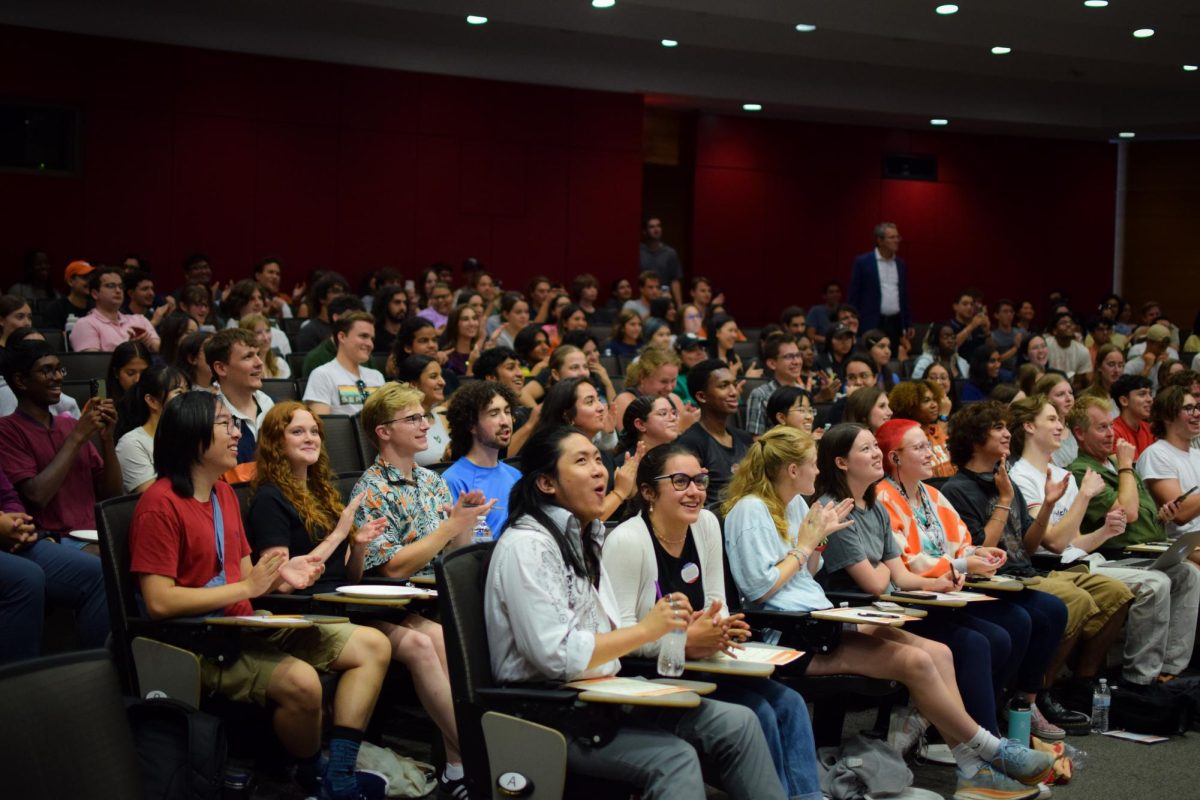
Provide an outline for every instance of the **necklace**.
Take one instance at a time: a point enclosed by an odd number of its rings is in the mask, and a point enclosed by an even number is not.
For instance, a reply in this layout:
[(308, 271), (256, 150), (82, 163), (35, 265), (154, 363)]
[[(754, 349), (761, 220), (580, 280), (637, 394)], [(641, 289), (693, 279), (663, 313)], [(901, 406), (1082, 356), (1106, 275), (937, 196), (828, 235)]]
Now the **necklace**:
[(687, 534), (685, 530), (684, 535), (677, 539), (669, 539), (655, 532), (654, 535), (661, 543), (669, 545), (676, 545), (682, 543), (686, 540)]

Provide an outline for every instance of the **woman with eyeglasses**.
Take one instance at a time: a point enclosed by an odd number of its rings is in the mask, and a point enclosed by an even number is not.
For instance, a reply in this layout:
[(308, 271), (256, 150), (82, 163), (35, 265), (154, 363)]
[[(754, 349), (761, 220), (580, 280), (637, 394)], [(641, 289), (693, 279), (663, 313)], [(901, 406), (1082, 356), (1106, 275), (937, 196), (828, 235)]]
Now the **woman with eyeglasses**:
[[(714, 514), (704, 508), (710, 478), (693, 452), (680, 444), (665, 444), (648, 450), (639, 465), (637, 478), (640, 513), (615, 528), (604, 541), (602, 559), (620, 609), (620, 628), (631, 627), (652, 613), (659, 597), (679, 593), (686, 596), (693, 611), (687, 630), (686, 657), (698, 660), (722, 652), (736, 656), (740, 643), (748, 639), (751, 631), (742, 614), (728, 614), (725, 593), (720, 525)], [(822, 797), (811, 723), (803, 698), (795, 691), (770, 678), (717, 677), (718, 690), (711, 697), (751, 708), (762, 727), (776, 770), (789, 798), (816, 800)], [(657, 658), (659, 644), (656, 640), (633, 651), (636, 656)]]
[[(692, 609), (686, 594), (667, 591), (640, 620), (619, 629), (613, 621), (617, 600), (600, 552), (604, 531), (601, 521), (607, 475), (600, 453), (587, 435), (574, 428), (560, 425), (540, 429), (521, 450), (521, 478), (512, 489), (508, 522), (492, 553), (484, 593), (484, 610), (493, 677), (498, 685), (552, 681), (557, 682), (616, 675), (621, 670), (620, 657), (655, 642), (670, 631), (686, 628)], [(735, 800), (782, 800), (786, 795), (777, 780), (765, 742), (752, 714), (742, 707), (704, 698), (697, 707), (666, 714), (655, 708), (620, 710), (613, 738), (593, 746), (568, 728), (568, 769), (579, 776), (626, 780), (647, 800), (678, 798), (701, 800), (707, 795), (699, 759), (715, 763), (724, 789)]]
[[(821, 541), (833, 542), (859, 523), (857, 518), (846, 519), (857, 506), (850, 496), (836, 503), (817, 503), (810, 509), (802, 496), (814, 494), (818, 474), (816, 444), (811, 437), (789, 426), (778, 426), (765, 434), (750, 448), (733, 477), (723, 506), (725, 542), (734, 581), (746, 607), (781, 611), (808, 612), (832, 607), (814, 576), (822, 566)], [(945, 646), (889, 626), (861, 625), (858, 630), (839, 631), (835, 648), (823, 654), (810, 653), (800, 665), (808, 675), (858, 674), (899, 681), (908, 688), (914, 707), (939, 730), (950, 747), (957, 765), (958, 797), (1012, 800), (1038, 797), (1037, 783), (1049, 774), (1054, 757), (1036, 753), (1010, 740), (1000, 740), (967, 713), (957, 687), (952, 656)], [(915, 742), (921, 730), (916, 723), (901, 731), (905, 740)], [(782, 643), (805, 649), (806, 644), (798, 639)]]
[[(901, 551), (901, 558), (911, 573), (931, 579), (954, 573), (992, 577), (1008, 558), (1003, 548), (972, 545), (970, 532), (957, 512), (937, 489), (925, 483), (932, 475), (933, 450), (919, 422), (907, 419), (892, 419), (876, 432), (888, 476), (875, 486), (877, 500), (888, 513), (892, 533)], [(1042, 592), (1024, 591), (985, 602), (974, 602), (949, 614), (949, 620), (984, 635), (993, 655), (993, 688), (998, 697), (1015, 681), (1015, 689), (1030, 703), (1033, 734), (1047, 741), (1066, 738), (1063, 729), (1046, 718), (1037, 705), (1037, 696), (1067, 621), (1067, 608), (1060, 599)]]
[(449, 432), (445, 417), (445, 380), (437, 360), (426, 356), (411, 355), (398, 364), (397, 379), (422, 392), (422, 405), (428, 425), (427, 436), (428, 447), (415, 455), (416, 463), (422, 466), (429, 466), (446, 460), (446, 452), (450, 442)]
[[(333, 590), (340, 585), (362, 581), (368, 547), (389, 523), (383, 516), (363, 513), (370, 521), (354, 523), (363, 498), (357, 496), (346, 506), (335, 487), (325, 446), (325, 432), (321, 420), (298, 402), (286, 401), (276, 405), (266, 414), (259, 434), (253, 494), (247, 517), (247, 535), (258, 560), (280, 554), (286, 559), (305, 554), (320, 555), (326, 568), (319, 579), (301, 593), (312, 594)], [(393, 659), (407, 667), (420, 702), (440, 730), (446, 751), (447, 771), (461, 776), (461, 763), (447, 670), (443, 659), (440, 626), (412, 613), (399, 624), (378, 620), (368, 623), (388, 636)]]
[(767, 401), (765, 413), (769, 430), (779, 425), (787, 425), (819, 438), (820, 433), (813, 430), (815, 411), (810, 393), (797, 386), (781, 386), (773, 392)]
[(618, 452), (627, 456), (631, 455), (637, 450), (638, 444), (644, 442), (647, 451), (675, 441), (679, 436), (678, 412), (669, 397), (646, 395), (640, 395), (626, 406), (622, 419), (622, 431)]

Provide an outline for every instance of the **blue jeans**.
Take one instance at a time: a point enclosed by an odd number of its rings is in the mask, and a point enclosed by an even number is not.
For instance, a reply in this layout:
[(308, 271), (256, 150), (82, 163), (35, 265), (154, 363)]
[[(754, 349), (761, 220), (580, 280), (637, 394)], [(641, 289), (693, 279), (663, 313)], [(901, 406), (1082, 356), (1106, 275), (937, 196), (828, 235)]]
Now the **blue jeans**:
[(43, 539), (16, 553), (0, 552), (0, 663), (36, 657), (40, 655), (45, 605), (70, 607), (75, 610), (80, 644), (84, 648), (102, 648), (110, 628), (100, 558), (76, 549)]
[(822, 797), (815, 745), (809, 714), (805, 702), (799, 693), (777, 681), (771, 679), (728, 677), (723, 676), (717, 681), (718, 688), (711, 696), (715, 699), (748, 707), (756, 716), (761, 726), (780, 780), (789, 798), (801, 798), (805, 800), (818, 800)]
[[(1007, 601), (1022, 608), (1030, 616), (1031, 628), (1028, 647), (1024, 656), (1016, 665), (1015, 687), (1023, 692), (1036, 692), (1043, 687), (1046, 671), (1060, 643), (1068, 621), (1067, 607), (1061, 599), (1049, 593), (1027, 589), (1010, 595)], [(1000, 605), (998, 603), (978, 604), (981, 605)]]
[(944, 613), (932, 613), (921, 622), (913, 625), (912, 631), (925, 638), (945, 644), (952, 652), (957, 686), (967, 712), (977, 723), (995, 735), (999, 736), (993, 675), (997, 664), (1003, 664), (1011, 651), (1011, 642), (1002, 628), (979, 619), (971, 619), (962, 612), (967, 609), (958, 609)]

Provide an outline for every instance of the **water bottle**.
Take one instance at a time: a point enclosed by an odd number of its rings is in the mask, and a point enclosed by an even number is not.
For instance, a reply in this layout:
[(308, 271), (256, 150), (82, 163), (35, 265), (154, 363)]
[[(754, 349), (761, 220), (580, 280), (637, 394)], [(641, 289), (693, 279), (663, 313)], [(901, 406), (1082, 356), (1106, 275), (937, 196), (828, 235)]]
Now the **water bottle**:
[(659, 639), (659, 654), (657, 664), (657, 673), (665, 677), (677, 677), (682, 675), (685, 661), (686, 631), (685, 627), (672, 630)]
[(477, 543), (490, 542), (494, 538), (485, 516), (481, 516), (476, 519), (473, 530), (472, 542)]
[(1101, 678), (1093, 694), (1091, 720), (1091, 732), (1101, 733), (1106, 732), (1109, 728), (1108, 716), (1111, 703), (1111, 693), (1106, 680)]
[(1031, 723), (1031, 708), (1029, 700), (1019, 693), (1012, 698), (1009, 707), (1007, 733), (1007, 738), (1028, 747), (1030, 743)]

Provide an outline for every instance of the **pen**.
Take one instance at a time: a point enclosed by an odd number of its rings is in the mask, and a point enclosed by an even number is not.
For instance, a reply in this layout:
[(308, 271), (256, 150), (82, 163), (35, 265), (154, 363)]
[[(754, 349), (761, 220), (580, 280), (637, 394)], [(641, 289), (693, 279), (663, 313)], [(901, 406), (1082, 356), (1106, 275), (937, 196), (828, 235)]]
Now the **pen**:
[(859, 617), (869, 618), (892, 619), (900, 619), (898, 615), (870, 612), (860, 612)]

